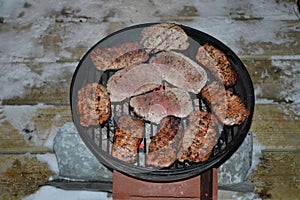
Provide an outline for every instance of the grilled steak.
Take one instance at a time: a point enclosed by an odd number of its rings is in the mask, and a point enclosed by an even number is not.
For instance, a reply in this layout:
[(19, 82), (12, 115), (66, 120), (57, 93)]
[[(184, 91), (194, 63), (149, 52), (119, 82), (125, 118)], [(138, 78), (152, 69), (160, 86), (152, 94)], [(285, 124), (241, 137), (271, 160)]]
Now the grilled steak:
[(100, 84), (96, 83), (89, 83), (79, 90), (78, 93), (77, 110), (79, 117), (81, 126), (87, 127), (91, 125), (103, 124), (110, 118), (111, 114), (111, 105), (110, 101), (109, 96), (105, 87)]
[(123, 116), (121, 116), (118, 120), (118, 124), (116, 128), (114, 136), (114, 140), (112, 150), (112, 156), (113, 156), (121, 160), (129, 163), (133, 163), (136, 162), (137, 158), (138, 148), (142, 140), (144, 132), (144, 123), (141, 121), (131, 116), (127, 115)]
[(178, 117), (186, 117), (193, 109), (192, 102), (188, 93), (187, 92), (177, 88), (166, 88), (166, 90), (160, 90), (134, 97), (130, 100), (130, 104), (133, 108), (134, 112), (138, 115), (151, 122), (159, 123), (161, 119), (169, 115), (172, 115)]
[(240, 98), (230, 90), (225, 90), (225, 88), (216, 82), (212, 82), (212, 83), (206, 86), (202, 89), (201, 94), (209, 103), (209, 105), (211, 108), (213, 112), (222, 123), (229, 126), (236, 125), (240, 125), (250, 114), (250, 112), (245, 106)]
[(107, 85), (107, 89), (110, 94), (111, 101), (113, 102), (117, 101), (121, 101), (132, 96), (140, 94), (154, 89), (155, 88), (160, 86), (162, 79), (157, 72), (156, 67), (149, 64), (141, 64), (136, 66), (132, 66), (119, 71), (114, 74), (108, 81)]
[(139, 64), (148, 60), (149, 56), (138, 43), (125, 43), (118, 46), (102, 49), (104, 50), (98, 49), (93, 50), (90, 54), (91, 59), (96, 68), (100, 70), (106, 70), (110, 69), (115, 70), (124, 68), (132, 65)]
[(197, 94), (199, 93), (204, 86), (207, 80), (207, 75), (204, 69), (199, 65), (187, 57), (182, 54), (174, 52), (169, 51), (167, 52), (162, 52), (151, 58), (149, 62), (166, 65), (169, 67), (160, 67), (159, 70), (163, 77), (163, 79), (175, 86)]
[(149, 151), (147, 157), (146, 164), (151, 166), (158, 167), (169, 167), (177, 158), (177, 152), (179, 148), (179, 144), (181, 140), (182, 136), (182, 130), (180, 130), (180, 123), (181, 119), (172, 116), (168, 116), (161, 120), (160, 127), (160, 128), (156, 134), (156, 135), (151, 138), (151, 141), (149, 145)]
[(196, 54), (196, 60), (203, 65), (203, 66), (208, 68), (216, 78), (222, 82), (225, 86), (231, 86), (235, 85), (237, 76), (236, 72), (232, 69), (232, 67), (225, 54), (221, 51), (210, 45), (206, 43), (202, 46), (199, 47), (198, 50)]
[(207, 160), (211, 154), (217, 137), (217, 133), (215, 128), (217, 125), (217, 121), (214, 116), (209, 113), (202, 111), (193, 111), (188, 118), (189, 122), (188, 125), (184, 131), (182, 142), (180, 149), (178, 153), (178, 160), (181, 162), (187, 161), (190, 162), (201, 162)]
[(188, 38), (187, 34), (177, 25), (169, 23), (164, 23), (160, 24), (157, 24), (144, 28), (141, 33), (141, 40), (140, 42), (145, 48), (148, 53), (155, 53), (164, 50), (185, 50), (189, 47)]

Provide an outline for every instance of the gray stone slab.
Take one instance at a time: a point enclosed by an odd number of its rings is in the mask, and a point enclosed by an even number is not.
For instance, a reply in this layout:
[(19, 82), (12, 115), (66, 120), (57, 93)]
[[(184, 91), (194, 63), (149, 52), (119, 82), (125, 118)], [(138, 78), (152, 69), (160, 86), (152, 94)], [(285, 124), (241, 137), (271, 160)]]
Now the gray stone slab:
[(96, 181), (112, 181), (112, 172), (98, 161), (98, 160), (89, 150), (83, 142), (80, 137), (73, 123), (68, 122), (63, 125), (59, 130), (54, 140), (54, 149), (58, 164), (59, 170), (59, 174), (60, 178), (64, 177), (68, 179), (74, 179)]
[(236, 152), (223, 164), (218, 168), (218, 181), (219, 187), (229, 190), (239, 191), (243, 191), (249, 192), (254, 190), (254, 186), (251, 184), (246, 182), (247, 175), (252, 163), (253, 141), (253, 136), (251, 132), (249, 132), (246, 137), (242, 144)]
[[(65, 123), (60, 129), (54, 140), (54, 149), (58, 162), (60, 178), (63, 177), (76, 180), (78, 179), (86, 181), (112, 181), (112, 172), (98, 161), (96, 157), (89, 150), (82, 141), (73, 123)], [(240, 148), (222, 165), (218, 169), (218, 184), (221, 189), (245, 192), (250, 192), (254, 189), (252, 184), (246, 182), (247, 174), (251, 166), (253, 145), (253, 137), (251, 132), (248, 134)]]

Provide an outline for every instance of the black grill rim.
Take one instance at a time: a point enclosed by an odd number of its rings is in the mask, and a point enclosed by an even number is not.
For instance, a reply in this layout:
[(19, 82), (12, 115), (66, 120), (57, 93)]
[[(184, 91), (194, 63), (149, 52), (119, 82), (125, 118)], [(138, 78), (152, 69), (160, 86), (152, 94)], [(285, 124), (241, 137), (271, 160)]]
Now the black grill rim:
[(206, 162), (192, 164), (191, 166), (185, 169), (174, 169), (170, 170), (166, 169), (162, 169), (154, 170), (141, 167), (136, 167), (130, 164), (120, 161), (112, 156), (96, 147), (94, 143), (83, 131), (75, 115), (77, 115), (76, 110), (76, 102), (74, 102), (73, 97), (77, 95), (75, 88), (76, 82), (76, 76), (77, 78), (81, 66), (87, 58), (92, 50), (99, 44), (105, 40), (117, 34), (131, 29), (147, 27), (159, 23), (147, 23), (131, 26), (115, 32), (102, 39), (86, 52), (86, 53), (82, 58), (77, 66), (72, 78), (70, 90), (70, 104), (73, 121), (77, 129), (82, 140), (88, 148), (102, 164), (106, 165), (108, 168), (117, 170), (125, 173), (130, 176), (148, 181), (163, 182), (177, 181), (193, 177), (211, 168), (217, 168), (227, 160), (240, 146), (244, 140), (250, 129), (254, 111), (255, 102), (253, 85), (249, 74), (243, 63), (233, 51), (219, 40), (203, 32), (187, 26), (176, 24), (179, 26), (192, 38), (201, 44), (208, 43), (214, 46), (224, 52), (230, 60), (231, 62), (235, 63), (233, 66), (234, 70), (238, 73), (237, 85), (239, 82), (239, 87), (243, 87), (244, 91), (243, 95), (246, 102), (244, 102), (246, 106), (250, 111), (250, 115), (242, 124), (238, 126), (239, 131), (233, 139), (222, 152), (215, 155)]

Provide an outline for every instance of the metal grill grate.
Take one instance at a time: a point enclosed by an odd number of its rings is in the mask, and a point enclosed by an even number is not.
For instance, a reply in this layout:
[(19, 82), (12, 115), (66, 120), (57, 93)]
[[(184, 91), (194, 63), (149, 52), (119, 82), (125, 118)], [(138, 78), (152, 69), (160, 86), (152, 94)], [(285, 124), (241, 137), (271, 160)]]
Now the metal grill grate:
[[(241, 144), (245, 137), (250, 127), (254, 108), (254, 93), (252, 83), (247, 70), (237, 56), (231, 50), (218, 40), (200, 31), (185, 26), (181, 26), (188, 35), (191, 45), (188, 51), (184, 52), (186, 56), (192, 58), (200, 44), (209, 43), (224, 52), (227, 56), (233, 68), (238, 73), (237, 84), (232, 87), (226, 89), (232, 90), (235, 94), (239, 95), (251, 114), (241, 125), (230, 127), (220, 125), (218, 133), (218, 137), (211, 156), (208, 161), (197, 163), (180, 163), (176, 161), (173, 165), (168, 168), (160, 169), (153, 169), (145, 165), (149, 144), (152, 136), (156, 133), (159, 128), (157, 124), (145, 122), (145, 127), (144, 136), (141, 147), (138, 154), (138, 162), (133, 165), (119, 160), (110, 155), (113, 143), (113, 136), (117, 118), (124, 114), (134, 115), (129, 105), (129, 101), (125, 100), (121, 102), (111, 104), (112, 112), (112, 116), (108, 122), (103, 126), (92, 126), (88, 128), (80, 126), (79, 120), (76, 109), (77, 99), (77, 91), (89, 82), (98, 82), (106, 86), (108, 79), (116, 72), (112, 71), (104, 71), (96, 70), (89, 57), (90, 51), (95, 48), (105, 47), (113, 45), (109, 42), (115, 43), (116, 39), (110, 41), (106, 38), (98, 43), (86, 54), (77, 67), (72, 80), (70, 96), (72, 113), (74, 122), (82, 139), (87, 146), (101, 162), (111, 168), (119, 170), (128, 174), (142, 179), (164, 181), (177, 180), (190, 177), (198, 174), (212, 167), (216, 167), (228, 159)], [(112, 37), (119, 35), (118, 42), (127, 41), (135, 41), (139, 35), (139, 31), (143, 28), (152, 24), (144, 24), (144, 25), (128, 28), (117, 34), (112, 35)], [(194, 109), (204, 110), (210, 112), (210, 110), (203, 99), (198, 95), (190, 94)], [(187, 123), (187, 119), (182, 119), (182, 124), (186, 127)], [(165, 82), (162, 82), (163, 87), (172, 87)], [(214, 79), (208, 74), (210, 81)], [(132, 38), (128, 40), (128, 36), (132, 36)], [(126, 33), (129, 29), (131, 34)], [(137, 28), (137, 32), (133, 31)]]

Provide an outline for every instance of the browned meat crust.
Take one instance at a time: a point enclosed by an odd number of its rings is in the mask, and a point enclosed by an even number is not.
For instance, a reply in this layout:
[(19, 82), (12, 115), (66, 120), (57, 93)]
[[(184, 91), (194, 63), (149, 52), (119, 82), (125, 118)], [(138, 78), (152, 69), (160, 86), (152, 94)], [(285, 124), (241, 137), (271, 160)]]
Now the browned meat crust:
[(164, 23), (160, 24), (157, 24), (144, 28), (141, 33), (141, 44), (145, 47), (147, 52), (150, 53), (156, 53), (163, 50), (185, 50), (189, 47), (188, 38), (187, 34), (177, 25), (169, 23)]
[(240, 125), (250, 114), (250, 112), (245, 106), (241, 99), (235, 94), (231, 91), (227, 90), (222, 86), (216, 82), (212, 82), (212, 83), (204, 87), (201, 92), (201, 95), (208, 101), (212, 111), (222, 123), (229, 126), (236, 125)]
[(194, 111), (188, 116), (189, 123), (184, 132), (182, 143), (180, 149), (178, 153), (178, 160), (181, 162), (187, 161), (192, 162), (200, 162), (208, 160), (208, 159), (211, 154), (216, 141), (217, 133), (215, 128), (217, 125), (217, 121), (214, 116), (209, 113), (202, 111)]
[(207, 75), (205, 70), (198, 64), (189, 58), (180, 53), (168, 51), (169, 52), (163, 52), (159, 53), (151, 58), (149, 62), (152, 63), (167, 65), (165, 68), (161, 67), (160, 70), (164, 80), (168, 81), (170, 83), (175, 86), (197, 94), (201, 91), (207, 81)]
[(177, 158), (177, 152), (179, 148), (179, 144), (181, 140), (182, 136), (182, 131), (180, 128), (180, 119), (172, 116), (168, 116), (161, 120), (161, 124), (160, 128), (156, 134), (156, 135), (151, 138), (151, 141), (149, 145), (149, 151), (147, 157), (146, 164), (151, 166), (158, 167), (169, 167)]
[(197, 52), (196, 55), (196, 60), (211, 71), (213, 75), (225, 85), (227, 86), (231, 86), (235, 85), (237, 76), (236, 72), (232, 69), (232, 67), (225, 54), (221, 51), (210, 45), (206, 43), (205, 45), (199, 47)]
[(138, 43), (125, 43), (118, 46), (102, 49), (104, 50), (98, 49), (93, 50), (90, 54), (91, 59), (97, 69), (102, 70), (106, 70), (110, 69), (115, 70), (125, 68), (132, 65), (139, 64), (148, 60), (149, 56), (142, 48)]
[(131, 116), (127, 115), (123, 116), (121, 116), (118, 120), (118, 125), (116, 126), (116, 130), (114, 136), (114, 140), (111, 155), (125, 162), (131, 163), (135, 163), (137, 159), (138, 148), (142, 140), (144, 132), (144, 123), (141, 121)]
[(91, 125), (103, 124), (110, 118), (111, 114), (111, 105), (108, 93), (105, 87), (100, 84), (96, 83), (89, 83), (79, 90), (78, 93), (77, 110), (79, 117), (81, 126), (87, 127)]

